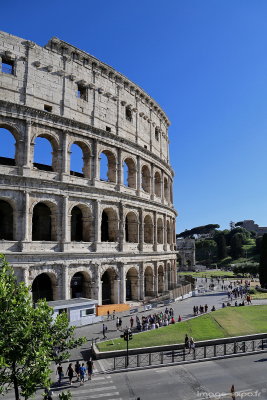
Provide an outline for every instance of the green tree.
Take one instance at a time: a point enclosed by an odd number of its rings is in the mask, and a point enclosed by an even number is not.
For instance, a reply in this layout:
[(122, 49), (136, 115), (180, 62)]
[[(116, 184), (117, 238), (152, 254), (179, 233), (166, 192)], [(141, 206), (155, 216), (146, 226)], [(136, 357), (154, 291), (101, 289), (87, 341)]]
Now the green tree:
[(231, 245), (230, 254), (233, 259), (237, 259), (243, 256), (243, 252), (242, 243), (243, 241), (242, 236), (240, 233), (235, 233), (231, 238), (231, 240), (230, 247)]
[(13, 386), (15, 391), (15, 399), (18, 400), (21, 396), (27, 399), (34, 394), (39, 386), (46, 387), (50, 385), (50, 378), (51, 372), (50, 367), (51, 361), (59, 362), (69, 357), (68, 350), (76, 347), (85, 342), (85, 338), (74, 339), (74, 327), (69, 327), (68, 319), (65, 313), (61, 314), (55, 320), (53, 317), (53, 309), (47, 305), (46, 301), (39, 301), (35, 307), (33, 306), (29, 288), (23, 283), (18, 283), (12, 267), (8, 265), (4, 257), (0, 255), (0, 376), (0, 394), (2, 394)]
[(267, 234), (264, 234), (262, 238), (261, 250), (260, 257), (259, 276), (260, 283), (262, 288), (267, 288)]
[(216, 236), (217, 250), (217, 254), (218, 260), (219, 260), (223, 259), (227, 257), (227, 251), (226, 240), (224, 234), (220, 234)]

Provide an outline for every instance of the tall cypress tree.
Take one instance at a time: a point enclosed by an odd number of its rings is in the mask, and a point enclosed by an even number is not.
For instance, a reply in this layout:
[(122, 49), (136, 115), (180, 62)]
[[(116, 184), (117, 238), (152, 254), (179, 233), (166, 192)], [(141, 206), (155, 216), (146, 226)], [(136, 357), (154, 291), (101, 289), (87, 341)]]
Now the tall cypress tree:
[(262, 288), (267, 288), (267, 234), (264, 234), (262, 238), (261, 250), (260, 257), (259, 275), (260, 283)]
[(227, 250), (226, 243), (225, 235), (224, 234), (220, 234), (216, 239), (217, 245), (217, 255), (219, 260), (226, 258), (227, 254)]
[(243, 256), (242, 241), (242, 235), (239, 233), (237, 233), (232, 236), (230, 246), (231, 244), (231, 255), (234, 260)]

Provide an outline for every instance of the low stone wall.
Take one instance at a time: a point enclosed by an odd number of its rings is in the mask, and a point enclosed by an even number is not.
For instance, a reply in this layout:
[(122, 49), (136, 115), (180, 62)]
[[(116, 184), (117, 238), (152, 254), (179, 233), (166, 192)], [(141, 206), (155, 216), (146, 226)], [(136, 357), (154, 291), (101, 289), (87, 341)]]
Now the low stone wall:
[[(261, 333), (259, 334), (249, 335), (217, 339), (202, 341), (195, 342), (196, 349), (198, 347), (211, 346), (230, 343), (250, 340), (267, 339), (267, 333)], [(143, 348), (129, 349), (129, 355), (144, 354), (146, 353), (163, 352), (174, 350), (184, 350), (184, 344), (174, 344), (172, 345), (168, 345), (149, 347)], [(126, 356), (126, 350), (120, 350), (105, 352), (100, 352), (95, 344), (93, 350), (96, 359), (100, 359), (117, 357)], [(133, 339), (134, 341), (134, 334)]]

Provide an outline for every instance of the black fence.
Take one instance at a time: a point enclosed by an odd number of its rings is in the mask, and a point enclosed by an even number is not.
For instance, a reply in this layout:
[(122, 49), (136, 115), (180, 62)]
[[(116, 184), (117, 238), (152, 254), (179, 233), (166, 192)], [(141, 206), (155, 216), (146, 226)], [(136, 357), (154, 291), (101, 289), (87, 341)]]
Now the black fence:
[(256, 339), (254, 340), (246, 340), (229, 342), (218, 344), (196, 346), (195, 349), (183, 349), (137, 354), (126, 356), (122, 356), (114, 357), (112, 370), (116, 370), (128, 368), (134, 368), (151, 366), (164, 365), (175, 363), (184, 363), (196, 360), (219, 358), (226, 356), (248, 353), (267, 351), (267, 339)]

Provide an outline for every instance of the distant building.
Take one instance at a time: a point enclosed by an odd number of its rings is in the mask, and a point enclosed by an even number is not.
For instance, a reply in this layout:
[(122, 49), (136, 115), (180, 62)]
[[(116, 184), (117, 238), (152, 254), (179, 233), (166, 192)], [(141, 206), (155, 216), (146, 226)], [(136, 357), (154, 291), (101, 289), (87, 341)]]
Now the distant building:
[(256, 232), (257, 236), (260, 236), (267, 232), (267, 227), (261, 227), (252, 220), (245, 220), (239, 225), (241, 226), (247, 230)]
[(191, 270), (195, 268), (195, 240), (186, 238), (187, 239), (176, 239), (176, 246), (178, 254), (177, 255), (178, 269), (183, 271), (187, 270)]

